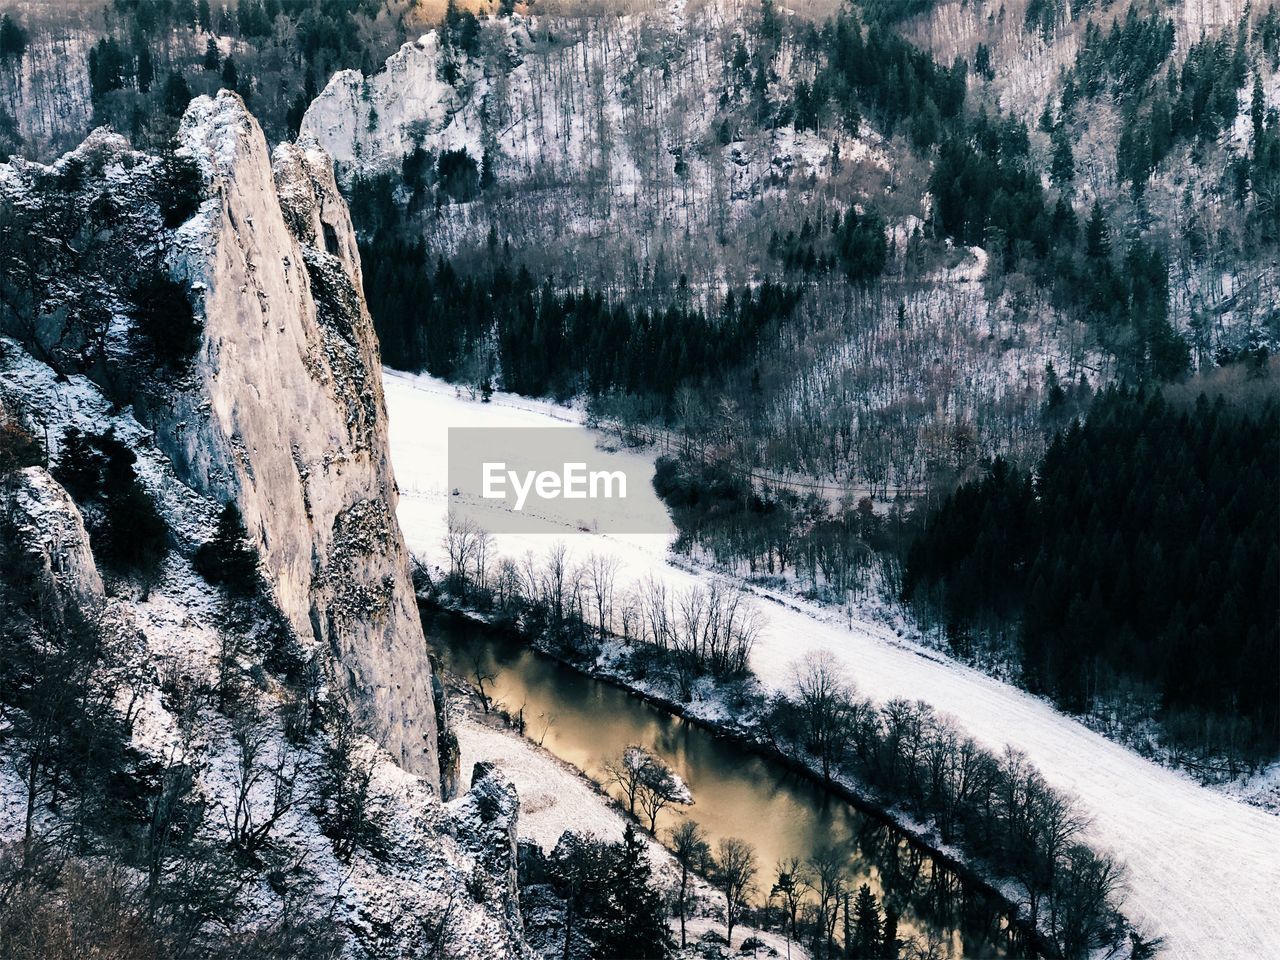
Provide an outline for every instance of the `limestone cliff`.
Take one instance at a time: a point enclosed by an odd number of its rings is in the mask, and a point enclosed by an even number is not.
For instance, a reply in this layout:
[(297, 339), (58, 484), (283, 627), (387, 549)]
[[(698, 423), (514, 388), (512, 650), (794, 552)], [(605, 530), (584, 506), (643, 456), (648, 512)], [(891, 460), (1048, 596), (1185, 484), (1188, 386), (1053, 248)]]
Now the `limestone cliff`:
[(167, 411), (153, 410), (150, 423), (183, 479), (202, 492), (236, 500), (262, 556), (280, 607), (299, 635), (328, 646), (355, 713), (406, 769), (438, 783), (431, 674), (408, 572), (408, 556), (395, 517), (395, 489), (389, 461), (376, 338), (363, 299), (354, 232), (325, 155), (288, 145), (278, 148), (273, 166), (262, 131), (236, 94), (193, 100), (181, 124), (179, 151), (197, 159), (210, 197), (179, 233), (175, 268), (202, 296), (203, 341), (193, 370), (194, 384), (174, 395)]

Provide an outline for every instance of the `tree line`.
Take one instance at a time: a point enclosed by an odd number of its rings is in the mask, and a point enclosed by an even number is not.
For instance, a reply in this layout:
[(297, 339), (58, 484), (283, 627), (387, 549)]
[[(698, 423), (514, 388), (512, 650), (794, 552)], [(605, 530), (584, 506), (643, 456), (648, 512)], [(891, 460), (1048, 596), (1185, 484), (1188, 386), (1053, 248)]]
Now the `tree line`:
[(655, 578), (626, 591), (617, 585), (617, 559), (596, 553), (576, 563), (563, 543), (555, 545), (541, 561), (530, 554), (519, 560), (494, 557), (492, 536), (470, 520), (451, 518), (443, 543), (448, 563), (443, 581), (434, 587), (438, 596), (490, 614), (501, 623), (550, 644), (557, 651), (576, 659), (594, 656), (605, 641), (616, 636), (630, 649), (634, 668), (670, 685), (686, 703), (705, 683), (732, 682), (747, 677), (749, 657), (762, 622), (742, 592), (715, 582), (678, 592)]
[(761, 348), (772, 342), (800, 301), (800, 289), (771, 282), (725, 294), (714, 314), (691, 305), (687, 293), (666, 307), (653, 309), (614, 302), (591, 290), (559, 292), (547, 280), (539, 284), (525, 267), (513, 271), (503, 262), (475, 276), (462, 276), (444, 259), (431, 266), (424, 244), (382, 233), (362, 243), (366, 293), (387, 363), (398, 368), (422, 371), (492, 391), (497, 386), (529, 396), (601, 396), (618, 393), (645, 398), (659, 411), (668, 408), (680, 386), (714, 384), (754, 359)]
[(956, 843), (1017, 882), (1026, 908), (1061, 957), (1082, 957), (1099, 948), (1115, 945), (1126, 933), (1113, 903), (1122, 878), (1119, 864), (1087, 847), (1080, 838), (1085, 822), (1071, 799), (1050, 787), (1022, 755), (1010, 749), (995, 755), (964, 735), (949, 718), (937, 715), (928, 704), (897, 699), (878, 705), (860, 696), (833, 655), (825, 652), (806, 655), (795, 667), (791, 692), (773, 697), (765, 717), (770, 737), (785, 749), (798, 747), (814, 759), (826, 780), (848, 778), (888, 799), (896, 807), (933, 826), (944, 843)]

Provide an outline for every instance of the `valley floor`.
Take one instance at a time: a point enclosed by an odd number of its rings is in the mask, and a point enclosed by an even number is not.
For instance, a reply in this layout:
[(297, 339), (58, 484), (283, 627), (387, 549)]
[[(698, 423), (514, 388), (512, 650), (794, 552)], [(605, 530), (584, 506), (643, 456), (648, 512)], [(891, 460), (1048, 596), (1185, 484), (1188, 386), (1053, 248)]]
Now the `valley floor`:
[[(1055, 710), (1050, 704), (903, 639), (884, 626), (844, 616), (778, 593), (755, 588), (766, 622), (752, 657), (752, 669), (767, 685), (786, 686), (792, 664), (810, 649), (827, 649), (844, 661), (861, 692), (878, 700), (902, 697), (922, 700), (955, 718), (971, 736), (997, 751), (1008, 745), (1025, 753), (1052, 785), (1075, 796), (1090, 821), (1085, 838), (1097, 848), (1113, 853), (1128, 869), (1123, 911), (1144, 933), (1165, 937), (1164, 957), (1280, 958), (1275, 890), (1280, 886), (1280, 818), (1198, 784), (1187, 776), (1148, 761)], [(393, 462), (402, 496), (398, 515), (412, 552), (439, 561), (449, 492), (446, 476), (447, 435), (450, 427), (527, 427), (579, 425), (582, 418), (572, 410), (501, 394), (483, 405), (441, 381), (385, 371)], [(604, 536), (565, 529), (562, 534), (497, 535), (497, 552), (517, 558), (564, 540), (574, 558), (605, 552), (617, 558), (619, 590), (653, 575), (680, 589), (714, 574), (681, 570), (668, 560), (669, 535)]]

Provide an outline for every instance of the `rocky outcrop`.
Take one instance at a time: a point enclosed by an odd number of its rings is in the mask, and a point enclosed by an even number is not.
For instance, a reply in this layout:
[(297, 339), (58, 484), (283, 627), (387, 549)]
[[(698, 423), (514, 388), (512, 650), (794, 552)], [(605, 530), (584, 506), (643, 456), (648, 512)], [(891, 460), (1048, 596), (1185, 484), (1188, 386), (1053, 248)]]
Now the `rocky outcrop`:
[(431, 673), (409, 576), (408, 558), (395, 517), (396, 493), (389, 460), (377, 341), (363, 300), (355, 234), (324, 154), (287, 145), (277, 149), (274, 166), (261, 130), (238, 96), (226, 91), (193, 101), (181, 123), (179, 151), (198, 161), (209, 192), (199, 214), (179, 229), (174, 268), (200, 296), (204, 336), (189, 385), (148, 417), (157, 439), (185, 481), (206, 494), (236, 501), (260, 551), (279, 606), (299, 636), (331, 651), (338, 680), (361, 724), (390, 750), (401, 766), (439, 785)]
[(97, 607), (103, 600), (104, 588), (91, 551), (90, 541), (81, 513), (64, 488), (43, 467), (28, 467), (15, 473), (7, 482), (11, 496), (15, 536), (25, 551), (37, 580), (61, 604), (73, 604), (85, 610)]
[(474, 764), (470, 790), (456, 802), (454, 812), (454, 834), (464, 849), (474, 856), (487, 881), (499, 887), (491, 893), (504, 905), (507, 937), (514, 943), (524, 942), (523, 920), (519, 908), (518, 867), (518, 825), (519, 801), (515, 787), (493, 763), (482, 761)]
[(317, 140), (341, 167), (348, 168), (360, 161), (382, 169), (398, 168), (401, 159), (424, 141), (439, 148), (464, 147), (479, 131), (478, 117), (458, 114), (464, 103), (453, 86), (440, 79), (445, 55), (435, 30), (417, 40), (406, 43), (387, 60), (381, 72), (367, 78), (358, 70), (337, 71), (305, 114), (301, 133)]

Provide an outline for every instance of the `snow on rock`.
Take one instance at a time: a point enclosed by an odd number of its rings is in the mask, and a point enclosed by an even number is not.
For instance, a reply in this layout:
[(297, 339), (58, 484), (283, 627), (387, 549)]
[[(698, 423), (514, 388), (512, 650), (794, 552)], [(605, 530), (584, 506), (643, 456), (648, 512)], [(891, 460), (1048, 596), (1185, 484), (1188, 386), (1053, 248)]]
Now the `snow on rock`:
[(618, 813), (610, 808), (599, 794), (569, 767), (523, 738), (482, 724), (462, 715), (453, 722), (461, 750), (461, 762), (464, 768), (487, 762), (493, 764), (514, 784), (520, 795), (520, 816), (517, 829), (519, 838), (530, 839), (549, 852), (566, 830), (588, 833), (610, 841), (621, 840), (624, 825)]
[[(727, 105), (741, 106), (743, 86), (730, 78), (738, 39), (749, 39), (736, 3), (721, 0), (605, 16), (575, 14), (481, 19), (470, 51), (443, 42), (436, 30), (402, 47), (370, 78), (352, 70), (337, 73), (306, 111), (300, 130), (332, 155), (343, 179), (402, 171), (402, 161), (417, 149), (437, 160), (448, 151), (465, 151), (478, 174), (504, 188), (437, 208), (423, 235), (432, 252), (450, 256), (481, 242), (491, 228), (521, 249), (556, 250), (577, 268), (616, 273), (619, 265), (657, 256), (660, 249), (675, 263), (675, 250), (695, 249), (694, 262), (706, 262), (707, 243), (724, 246), (738, 227), (758, 234), (782, 193), (845, 204), (862, 189), (862, 172), (888, 170), (886, 144), (867, 126), (852, 132), (835, 125), (816, 134), (786, 125), (770, 129), (725, 120)], [(790, 95), (792, 50), (779, 52), (776, 97)], [(690, 285), (715, 281), (690, 275)], [(402, 182), (401, 194), (416, 185)]]
[(402, 159), (428, 136), (443, 149), (463, 147), (475, 142), (467, 136), (465, 124), (450, 129), (450, 124), (462, 103), (454, 87), (440, 79), (442, 54), (438, 33), (433, 30), (415, 41), (405, 43), (375, 76), (367, 78), (357, 69), (337, 71), (305, 114), (301, 134), (315, 138), (340, 166), (350, 167), (358, 162), (382, 168), (397, 167)]
[(68, 597), (81, 606), (92, 608), (102, 601), (103, 584), (92, 555), (89, 538), (80, 511), (65, 490), (43, 468), (32, 466), (19, 471), (11, 481), (18, 522), (18, 530), (28, 553), (37, 557), (42, 578), (55, 589), (58, 595)]
[[(236, 96), (195, 101), (183, 128), (183, 149), (199, 158), (211, 196), (179, 231), (170, 269), (202, 293), (203, 342), (189, 372), (123, 402), (120, 372), (133, 373), (127, 337), (87, 374), (69, 362), (60, 373), (12, 339), (0, 338), (0, 401), (36, 433), (47, 437), (56, 475), (64, 429), (113, 433), (136, 457), (134, 469), (173, 537), (148, 587), (118, 576), (100, 577), (79, 510), (49, 472), (31, 467), (7, 478), (19, 534), (66, 601), (101, 610), (112, 653), (104, 669), (117, 672), (131, 743), (149, 763), (185, 766), (203, 808), (202, 839), (222, 850), (244, 802), (256, 824), (272, 817), (282, 796), (262, 767), (246, 773), (239, 738), (251, 737), (261, 761), (285, 764), (289, 800), (270, 836), (273, 853), (296, 865), (296, 877), (345, 941), (343, 956), (351, 960), (424, 955), (438, 939), (453, 956), (477, 959), (529, 957), (515, 898), (512, 836), (469, 814), (496, 801), (514, 817), (515, 794), (494, 777), (450, 807), (441, 801), (437, 781), (432, 680), (396, 519), (376, 344), (359, 292), (359, 268), (349, 222), (324, 155), (291, 148), (279, 150), (274, 172), (261, 133)], [(370, 770), (369, 802), (382, 842), (340, 855), (319, 809), (332, 733), (325, 727), (300, 741), (286, 737), (283, 716), (294, 697), (253, 653), (235, 654), (239, 669), (254, 677), (234, 718), (189, 692), (215, 689), (223, 656), (244, 640), (245, 623), (227, 615), (224, 592), (195, 573), (191, 553), (212, 535), (221, 502), (235, 497), (260, 548), (271, 590), (323, 671), (318, 702), (344, 697), (389, 751), (368, 737), (355, 737), (353, 755)], [(140, 223), (156, 216), (137, 184), (154, 162), (99, 131), (76, 154), (101, 160), (93, 189), (115, 191), (123, 213)], [(282, 897), (264, 873), (249, 874), (237, 896), (248, 922), (269, 922)], [(21, 788), (0, 763), (0, 843), (22, 832)], [(24, 191), (34, 165), (0, 165), (0, 189), (7, 204), (41, 203), (40, 195)], [(486, 884), (483, 900), (473, 894), (477, 876)]]
[(175, 270), (203, 292), (204, 341), (194, 370), (195, 388), (174, 393), (168, 409), (151, 411), (157, 444), (170, 456), (183, 480), (202, 493), (236, 501), (264, 559), (279, 605), (298, 635), (334, 652), (356, 714), (406, 769), (438, 781), (431, 675), (409, 577), (407, 556), (395, 517), (395, 487), (388, 458), (377, 343), (363, 299), (354, 232), (324, 154), (289, 146), (277, 149), (274, 167), (262, 131), (237, 95), (226, 90), (192, 101), (181, 123), (178, 148), (198, 160), (211, 198), (180, 232)]

